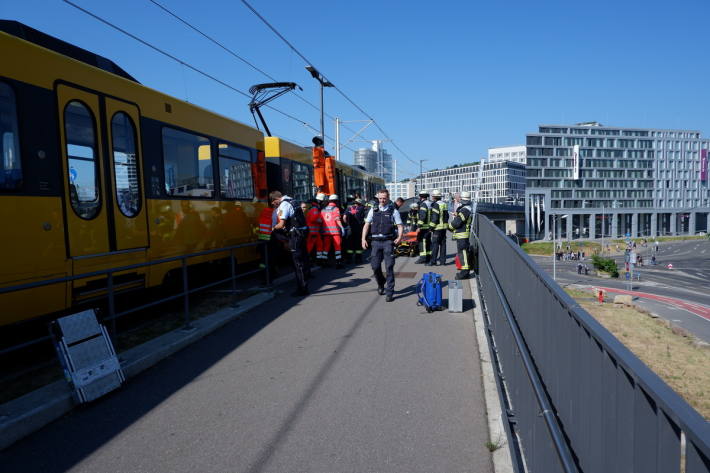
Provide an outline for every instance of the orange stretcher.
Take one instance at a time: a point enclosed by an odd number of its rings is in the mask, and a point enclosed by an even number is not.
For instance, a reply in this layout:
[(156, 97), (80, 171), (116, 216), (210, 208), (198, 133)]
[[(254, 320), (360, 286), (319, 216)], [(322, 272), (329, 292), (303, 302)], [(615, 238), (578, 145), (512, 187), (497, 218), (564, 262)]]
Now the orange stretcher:
[(409, 232), (404, 234), (401, 242), (396, 246), (394, 250), (395, 256), (416, 256), (418, 246), (417, 241), (416, 232)]

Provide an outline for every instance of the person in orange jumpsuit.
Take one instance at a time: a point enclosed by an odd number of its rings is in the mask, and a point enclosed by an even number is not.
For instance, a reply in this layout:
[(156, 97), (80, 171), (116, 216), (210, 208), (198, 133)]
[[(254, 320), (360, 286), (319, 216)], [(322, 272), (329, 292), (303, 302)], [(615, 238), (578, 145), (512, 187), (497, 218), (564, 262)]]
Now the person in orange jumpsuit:
[(306, 220), (309, 230), (307, 241), (307, 251), (312, 260), (315, 252), (315, 257), (318, 264), (325, 264), (328, 254), (323, 251), (322, 232), (322, 219), (320, 206), (325, 199), (325, 194), (318, 193), (315, 199), (312, 200), (312, 206), (306, 214)]
[(342, 257), (342, 237), (344, 233), (344, 227), (342, 222), (341, 213), (338, 203), (339, 197), (335, 194), (329, 196), (327, 205), (321, 211), (321, 215), (323, 222), (323, 250), (327, 259), (331, 246), (334, 248), (334, 255), (336, 268), (343, 268)]

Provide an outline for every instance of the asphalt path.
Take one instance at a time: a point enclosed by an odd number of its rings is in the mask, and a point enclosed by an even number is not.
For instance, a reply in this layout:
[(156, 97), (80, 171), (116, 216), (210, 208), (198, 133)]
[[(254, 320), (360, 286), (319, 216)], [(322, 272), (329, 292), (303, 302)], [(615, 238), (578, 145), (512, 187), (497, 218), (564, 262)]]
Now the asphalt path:
[[(560, 285), (578, 284), (605, 287), (616, 290), (620, 293), (631, 290), (636, 304), (664, 318), (685, 329), (701, 340), (710, 344), (710, 239), (666, 242), (659, 242), (659, 251), (655, 252), (655, 246), (650, 240), (646, 248), (637, 245), (636, 251), (643, 256), (644, 266), (635, 268), (635, 275), (640, 274), (640, 280), (635, 279), (629, 283), (624, 278), (624, 256), (622, 251), (616, 251), (613, 244), (611, 257), (615, 259), (619, 268), (621, 277), (617, 279), (598, 278), (592, 275), (593, 268), (589, 257), (584, 262), (590, 267), (590, 274), (586, 276), (577, 274), (577, 261), (557, 261), (557, 280)], [(544, 270), (553, 275), (553, 262), (551, 256), (533, 256), (533, 260)], [(653, 266), (650, 263), (652, 255), (656, 255), (657, 265)], [(674, 269), (666, 267), (670, 263)]]
[[(311, 284), (313, 294), (304, 298), (290, 298), (287, 292), (143, 373), (115, 393), (79, 409), (0, 453), (2, 472), (198, 472), (492, 472), (491, 456), (486, 447), (488, 433), (470, 299), (463, 314), (429, 313), (417, 306), (413, 286), (426, 268), (407, 258), (397, 260), (396, 270), (403, 273), (397, 281), (395, 302), (389, 303), (376, 293), (369, 266), (317, 272)], [(454, 266), (436, 268), (446, 279), (454, 277)]]

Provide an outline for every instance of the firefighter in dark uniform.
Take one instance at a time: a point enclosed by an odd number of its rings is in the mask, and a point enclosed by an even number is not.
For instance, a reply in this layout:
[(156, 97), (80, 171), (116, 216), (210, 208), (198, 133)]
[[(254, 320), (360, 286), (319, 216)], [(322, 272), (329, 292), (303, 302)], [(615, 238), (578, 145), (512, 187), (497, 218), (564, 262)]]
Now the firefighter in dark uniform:
[(419, 206), (419, 218), (417, 223), (418, 227), (417, 232), (417, 239), (419, 250), (419, 258), (414, 262), (417, 264), (427, 263), (430, 261), (431, 251), (430, 214), (431, 216), (430, 203), (428, 200), (429, 193), (422, 190), (419, 194), (420, 199)]
[(445, 265), (446, 255), (446, 232), (448, 228), (448, 221), (449, 217), (447, 204), (441, 201), (442, 196), (440, 191), (435, 189), (431, 194), (433, 201), (430, 205), (431, 258), (429, 266)]
[(417, 223), (419, 219), (419, 215), (418, 214), (419, 210), (419, 206), (417, 203), (413, 203), (410, 205), (410, 209), (407, 214), (407, 218), (406, 223), (408, 227), (408, 232), (416, 232), (417, 228), (418, 228)]
[(455, 216), (449, 224), (449, 228), (453, 231), (453, 238), (456, 242), (457, 252), (461, 265), (461, 269), (455, 276), (455, 280), (468, 279), (470, 276), (471, 265), (469, 252), (470, 248), (469, 237), (470, 239), (473, 216), (473, 210), (469, 192), (461, 192), (461, 204), (456, 211)]
[(277, 222), (274, 228), (274, 232), (282, 232), (287, 236), (288, 240), (289, 248), (293, 261), (297, 284), (297, 290), (291, 296), (302, 296), (308, 294), (307, 277), (310, 272), (306, 242), (308, 232), (308, 228), (305, 217), (299, 205), (293, 205), (291, 197), (282, 194), (278, 191), (272, 191), (269, 196), (273, 206), (277, 208)]
[[(362, 235), (361, 245), (364, 250), (369, 246), (366, 239), (367, 235), (371, 230), (371, 243), (372, 247), (370, 261), (378, 287), (378, 291), (380, 295), (386, 294), (386, 302), (394, 301), (394, 247), (402, 240), (403, 228), (401, 216), (389, 198), (389, 192), (385, 189), (378, 191), (378, 206), (370, 209), (366, 217)], [(384, 259), (386, 278), (382, 271), (381, 264)]]
[(362, 233), (366, 212), (362, 199), (358, 198), (345, 210), (344, 217), (345, 224), (349, 227), (349, 233), (346, 239), (346, 259), (348, 263), (353, 263), (353, 259), (356, 264), (362, 263), (362, 256), (363, 250), (361, 245)]

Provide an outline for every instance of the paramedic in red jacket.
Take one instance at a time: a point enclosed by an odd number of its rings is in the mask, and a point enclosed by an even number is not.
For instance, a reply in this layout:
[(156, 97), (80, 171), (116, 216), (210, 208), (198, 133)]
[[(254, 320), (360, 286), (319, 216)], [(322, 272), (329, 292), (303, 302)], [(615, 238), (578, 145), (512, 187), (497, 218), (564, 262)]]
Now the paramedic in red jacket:
[(344, 233), (344, 227), (342, 221), (340, 209), (338, 205), (338, 195), (334, 194), (329, 196), (328, 203), (321, 211), (321, 215), (323, 222), (323, 250), (327, 259), (331, 246), (334, 248), (334, 253), (336, 268), (342, 268), (342, 236)]
[(312, 259), (315, 250), (315, 256), (318, 263), (325, 263), (327, 254), (323, 250), (322, 233), (322, 219), (320, 205), (325, 199), (325, 194), (319, 192), (314, 200), (313, 198), (311, 209), (306, 214), (306, 221), (309, 228), (309, 231), (307, 239), (307, 250)]

